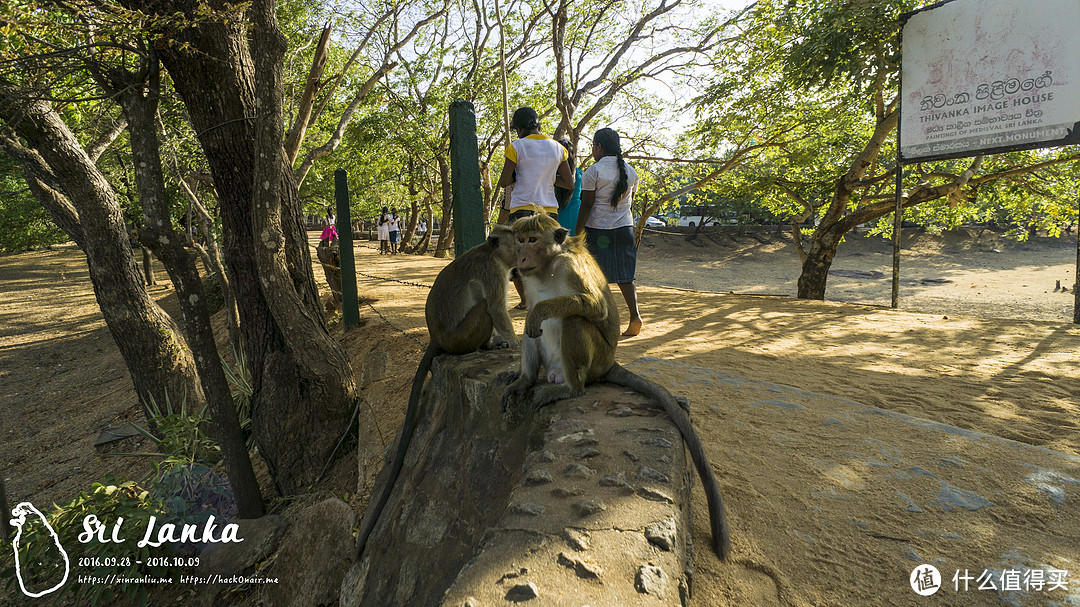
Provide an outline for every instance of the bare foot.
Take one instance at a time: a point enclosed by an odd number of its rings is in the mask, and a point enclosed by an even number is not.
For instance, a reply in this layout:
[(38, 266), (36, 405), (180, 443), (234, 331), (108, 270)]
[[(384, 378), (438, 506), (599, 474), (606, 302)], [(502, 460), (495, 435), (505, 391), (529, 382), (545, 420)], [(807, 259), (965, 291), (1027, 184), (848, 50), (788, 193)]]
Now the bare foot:
[(636, 317), (631, 319), (628, 328), (621, 334), (624, 336), (635, 336), (639, 335), (643, 325), (641, 317)]
[(521, 310), (527, 310), (527, 306), (526, 302), (522, 301), (521, 300), (514, 308), (514, 309)]

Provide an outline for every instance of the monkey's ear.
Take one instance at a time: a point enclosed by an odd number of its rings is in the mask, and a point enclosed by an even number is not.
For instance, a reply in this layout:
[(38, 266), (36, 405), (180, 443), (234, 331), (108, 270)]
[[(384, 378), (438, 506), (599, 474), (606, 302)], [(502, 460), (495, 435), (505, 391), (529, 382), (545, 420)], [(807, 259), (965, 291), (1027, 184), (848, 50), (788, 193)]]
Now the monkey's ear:
[(494, 235), (490, 235), (487, 240), (490, 248), (494, 250), (498, 248), (499, 244), (499, 238)]
[(557, 244), (563, 244), (570, 231), (565, 228), (561, 227), (554, 230), (554, 239)]

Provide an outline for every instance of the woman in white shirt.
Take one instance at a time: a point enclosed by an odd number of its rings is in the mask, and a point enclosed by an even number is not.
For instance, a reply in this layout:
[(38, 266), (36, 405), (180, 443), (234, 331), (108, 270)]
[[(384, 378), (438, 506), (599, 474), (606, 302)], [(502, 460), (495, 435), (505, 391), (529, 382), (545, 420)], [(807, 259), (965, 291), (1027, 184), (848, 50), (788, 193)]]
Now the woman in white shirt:
[(593, 139), (592, 155), (596, 161), (583, 173), (580, 209), (575, 231), (578, 235), (585, 229), (587, 246), (599, 264), (609, 282), (618, 284), (629, 309), (630, 319), (624, 336), (637, 336), (642, 327), (634, 282), (636, 269), (636, 245), (633, 232), (632, 197), (638, 183), (636, 172), (623, 160), (619, 135), (608, 127), (596, 132)]
[(519, 138), (506, 147), (504, 165), (498, 184), (502, 188), (508, 189), (510, 221), (541, 211), (557, 217), (558, 205), (554, 189), (556, 185), (570, 189), (574, 187), (574, 175), (568, 164), (568, 152), (561, 144), (549, 137), (540, 133), (538, 113), (530, 107), (522, 107), (515, 111), (511, 125)]
[[(559, 208), (554, 189), (556, 185), (569, 189), (574, 188), (574, 175), (568, 163), (569, 153), (560, 143), (545, 135), (540, 134), (538, 113), (531, 107), (521, 107), (516, 110), (512, 118), (511, 125), (519, 138), (506, 147), (504, 165), (498, 183), (504, 190), (508, 217), (507, 224), (511, 224), (518, 219), (542, 212), (557, 218)], [(515, 268), (511, 274), (516, 289), (521, 299), (514, 309), (526, 309), (523, 286)]]
[(384, 206), (381, 213), (378, 218), (377, 225), (377, 232), (380, 248), (380, 254), (389, 254), (390, 250), (389, 241), (389, 218), (388, 207)]
[(401, 219), (396, 213), (396, 209), (391, 209), (388, 224), (388, 237), (392, 254), (396, 255), (397, 251), (399, 236)]

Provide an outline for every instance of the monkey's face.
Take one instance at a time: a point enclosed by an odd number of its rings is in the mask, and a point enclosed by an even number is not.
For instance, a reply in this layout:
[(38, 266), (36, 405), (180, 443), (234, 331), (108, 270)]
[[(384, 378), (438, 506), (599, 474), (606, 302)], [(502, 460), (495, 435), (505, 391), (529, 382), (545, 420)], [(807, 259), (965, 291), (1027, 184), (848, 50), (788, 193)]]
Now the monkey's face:
[(544, 271), (554, 258), (562, 252), (561, 244), (565, 239), (567, 232), (564, 228), (559, 227), (558, 229), (541, 231), (525, 231), (515, 232), (517, 241), (517, 267), (520, 274), (524, 276)]

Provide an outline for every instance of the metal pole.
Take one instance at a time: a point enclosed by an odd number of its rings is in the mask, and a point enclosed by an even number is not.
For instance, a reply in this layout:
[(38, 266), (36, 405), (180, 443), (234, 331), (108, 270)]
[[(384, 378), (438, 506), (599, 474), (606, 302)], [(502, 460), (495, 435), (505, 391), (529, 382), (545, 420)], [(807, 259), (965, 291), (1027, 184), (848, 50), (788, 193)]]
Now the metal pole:
[(902, 82), (903, 71), (902, 66), (902, 42), (903, 20), (897, 33), (897, 46), (901, 51), (901, 67), (898, 82), (898, 104), (897, 108), (898, 118), (896, 129), (896, 165), (895, 198), (893, 241), (893, 266), (891, 290), (891, 308), (897, 309), (899, 298), (900, 240), (902, 221), (902, 182), (903, 172), (902, 168), (901, 139), (903, 119)]
[(895, 186), (895, 203), (894, 218), (893, 241), (893, 266), (891, 292), (891, 307), (894, 309), (898, 308), (899, 290), (900, 252), (901, 249), (900, 242), (903, 209), (902, 208), (902, 166), (899, 161), (899, 154), (898, 152), (896, 177)]
[(1074, 296), (1074, 303), (1073, 322), (1080, 325), (1080, 196), (1077, 200), (1078, 206), (1077, 246), (1077, 257), (1074, 278), (1073, 292)]
[(451, 176), (454, 231), (455, 241), (455, 254), (460, 255), (469, 249), (482, 243), (486, 237), (486, 219), (483, 212), (483, 195), (481, 190), (479, 164), (478, 141), (476, 135), (476, 121), (473, 103), (459, 99), (451, 103), (449, 108)]
[(337, 211), (337, 218), (336, 222), (340, 260), (343, 322), (346, 329), (359, 327), (358, 297), (353, 244), (353, 238), (347, 172), (339, 167), (335, 172), (335, 195)]

